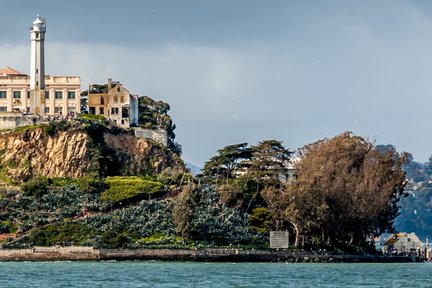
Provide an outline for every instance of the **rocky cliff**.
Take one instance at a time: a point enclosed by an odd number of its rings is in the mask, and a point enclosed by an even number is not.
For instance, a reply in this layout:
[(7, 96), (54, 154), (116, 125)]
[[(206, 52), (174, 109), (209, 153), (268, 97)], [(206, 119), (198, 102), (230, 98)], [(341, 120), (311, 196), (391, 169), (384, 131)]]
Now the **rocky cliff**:
[(184, 165), (181, 159), (163, 146), (148, 140), (137, 138), (125, 132), (113, 131), (105, 127), (97, 127), (90, 131), (76, 125), (62, 131), (52, 130), (49, 126), (33, 128), (20, 132), (3, 132), (0, 136), (0, 165), (5, 176), (17, 180), (24, 180), (37, 176), (78, 178), (92, 172), (98, 172), (101, 176), (120, 175), (150, 175), (158, 173), (168, 167), (184, 171)]

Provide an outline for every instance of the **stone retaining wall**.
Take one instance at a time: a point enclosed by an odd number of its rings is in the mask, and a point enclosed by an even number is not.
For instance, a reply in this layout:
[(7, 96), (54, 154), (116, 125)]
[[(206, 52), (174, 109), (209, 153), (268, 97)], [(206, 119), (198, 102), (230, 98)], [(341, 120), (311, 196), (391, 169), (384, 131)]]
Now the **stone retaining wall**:
[(73, 247), (34, 247), (31, 249), (22, 249), (0, 250), (0, 261), (58, 261), (62, 260), (79, 261), (90, 260), (88, 261), (111, 260), (143, 260), (194, 261), (223, 262), (413, 262), (419, 259), (408, 257), (397, 256), (355, 255), (318, 254), (309, 252), (298, 252), (266, 250), (213, 249), (192, 250), (184, 249), (140, 249), (134, 250), (112, 249), (95, 249), (91, 247)]
[(99, 255), (100, 251), (91, 247), (80, 247), (76, 246), (64, 247), (37, 247), (37, 246), (30, 249), (0, 249), (0, 261), (49, 261), (72, 260), (99, 260)]

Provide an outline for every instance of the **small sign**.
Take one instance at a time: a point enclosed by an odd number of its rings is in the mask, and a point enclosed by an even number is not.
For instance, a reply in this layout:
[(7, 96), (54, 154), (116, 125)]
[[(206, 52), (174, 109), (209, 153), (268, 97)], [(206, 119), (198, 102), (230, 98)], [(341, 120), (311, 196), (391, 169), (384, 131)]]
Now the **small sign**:
[(271, 231), (270, 234), (270, 248), (277, 249), (287, 249), (289, 244), (289, 232), (287, 231)]

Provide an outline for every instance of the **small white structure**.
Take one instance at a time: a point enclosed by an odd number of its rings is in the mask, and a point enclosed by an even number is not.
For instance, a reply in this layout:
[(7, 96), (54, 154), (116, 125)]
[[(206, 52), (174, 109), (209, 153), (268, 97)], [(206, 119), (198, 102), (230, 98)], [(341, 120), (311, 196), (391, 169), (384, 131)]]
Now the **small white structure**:
[(383, 244), (383, 253), (395, 254), (402, 253), (417, 252), (422, 251), (424, 245), (415, 233), (409, 233), (401, 232), (399, 233), (393, 234), (388, 238), (387, 238)]
[(168, 138), (167, 133), (165, 130), (161, 129), (149, 129), (137, 127), (135, 128), (134, 129), (135, 133), (135, 137), (143, 139), (151, 139), (158, 142), (165, 146), (167, 146), (168, 142)]

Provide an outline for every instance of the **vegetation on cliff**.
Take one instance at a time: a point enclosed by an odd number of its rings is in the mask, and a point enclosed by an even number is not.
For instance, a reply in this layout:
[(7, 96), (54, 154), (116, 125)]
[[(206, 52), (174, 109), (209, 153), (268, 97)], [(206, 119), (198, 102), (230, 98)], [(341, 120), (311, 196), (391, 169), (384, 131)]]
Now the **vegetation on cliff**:
[(299, 248), (323, 247), (344, 250), (353, 247), (366, 250), (369, 238), (393, 229), (393, 222), (398, 214), (398, 202), (404, 194), (405, 176), (402, 169), (410, 155), (399, 154), (390, 146), (375, 146), (370, 142), (349, 132), (305, 146), (295, 153), (276, 140), (264, 140), (252, 146), (242, 143), (222, 147), (204, 166), (201, 174), (195, 178), (188, 173), (180, 157), (182, 147), (175, 142), (174, 125), (168, 113), (170, 105), (147, 97), (139, 97), (139, 127), (168, 131), (168, 148), (150, 140), (136, 138), (132, 132), (112, 125), (101, 116), (85, 114), (76, 119), (67, 119), (37, 126), (21, 128), (0, 134), (0, 178), (7, 184), (17, 185), (0, 187), (0, 233), (8, 236), (0, 242), (2, 247), (26, 247), (38, 245), (85, 245), (107, 248), (121, 248), (222, 246), (243, 245), (255, 248), (268, 248), (268, 235), (270, 230), (286, 230), (290, 232), (292, 245)]
[(101, 177), (121, 175), (155, 175), (168, 168), (186, 171), (183, 162), (179, 156), (154, 141), (134, 137), (131, 131), (112, 126), (104, 119), (84, 115), (77, 119), (62, 120), (15, 131), (11, 131), (0, 134), (0, 168), (4, 179), (9, 178), (16, 181), (28, 180), (36, 176), (59, 177), (71, 177), (78, 178), (90, 173), (97, 173)]
[(140, 96), (138, 105), (139, 115), (139, 126), (144, 128), (155, 129), (162, 129), (167, 132), (168, 140), (167, 147), (172, 151), (178, 155), (181, 155), (182, 151), (182, 147), (179, 143), (175, 142), (175, 135), (174, 131), (176, 127), (168, 113), (170, 109), (170, 105), (162, 101), (156, 101), (151, 98), (147, 96)]
[[(23, 183), (19, 189), (5, 189), (0, 195), (0, 233), (11, 233), (9, 238), (2, 241), (2, 247), (27, 247), (37, 245), (85, 245), (108, 248), (135, 248), (224, 247), (238, 245), (254, 248), (268, 248), (268, 232), (272, 230), (288, 230), (293, 236), (291, 245), (301, 248), (365, 249), (369, 246), (367, 239), (384, 231), (391, 231), (392, 223), (398, 212), (397, 204), (404, 191), (405, 178), (401, 168), (405, 158), (391, 149), (384, 151), (375, 148), (373, 144), (360, 137), (347, 132), (331, 139), (325, 139), (303, 147), (298, 153), (298, 160), (292, 161), (293, 153), (277, 140), (265, 140), (251, 147), (244, 143), (224, 147), (206, 163), (201, 175), (196, 179), (180, 170), (167, 167), (164, 171), (138, 176), (106, 177), (96, 174), (74, 179), (38, 177)], [(108, 169), (104, 176), (111, 174)]]

